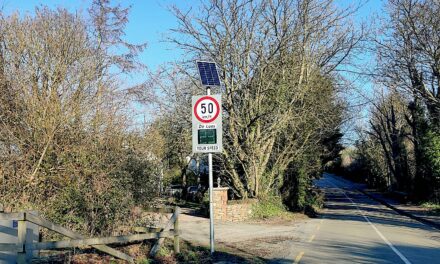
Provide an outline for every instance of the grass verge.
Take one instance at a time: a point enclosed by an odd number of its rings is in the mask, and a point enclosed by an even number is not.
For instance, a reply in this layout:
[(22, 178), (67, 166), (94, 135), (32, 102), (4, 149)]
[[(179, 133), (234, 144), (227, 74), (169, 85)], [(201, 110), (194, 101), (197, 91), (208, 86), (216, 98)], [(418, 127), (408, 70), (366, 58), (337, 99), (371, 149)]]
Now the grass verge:
[(420, 205), (424, 208), (425, 208), (429, 210), (429, 214), (436, 215), (440, 215), (440, 204), (436, 203), (428, 202), (426, 202)]
[[(152, 258), (148, 257), (153, 241), (149, 241), (142, 243), (113, 247), (123, 251), (135, 258), (135, 263), (140, 264), (178, 264), (183, 263), (206, 264), (221, 262), (228, 263), (256, 263), (254, 264), (266, 263), (262, 259), (251, 255), (238, 249), (225, 246), (226, 245), (217, 244), (216, 250), (215, 254), (211, 255), (209, 248), (201, 246), (194, 245), (186, 241), (180, 241), (180, 246), (181, 252), (175, 255), (173, 251), (173, 240), (167, 239), (159, 251), (156, 257)], [(32, 263), (48, 264), (69, 263), (75, 264), (94, 263), (126, 263), (125, 261), (119, 260), (91, 249), (57, 252), (52, 252), (46, 256), (33, 259)]]

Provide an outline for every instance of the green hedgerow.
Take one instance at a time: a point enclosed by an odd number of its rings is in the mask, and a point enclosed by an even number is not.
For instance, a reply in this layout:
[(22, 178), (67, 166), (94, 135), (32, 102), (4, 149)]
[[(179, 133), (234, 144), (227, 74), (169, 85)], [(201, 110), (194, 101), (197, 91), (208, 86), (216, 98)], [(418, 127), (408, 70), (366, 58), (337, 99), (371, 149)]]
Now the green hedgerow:
[(259, 202), (253, 205), (252, 210), (252, 217), (255, 218), (261, 219), (262, 218), (267, 218), (281, 216), (286, 210), (285, 206), (283, 204), (282, 200), (280, 196), (272, 195), (268, 195), (268, 196), (260, 198)]

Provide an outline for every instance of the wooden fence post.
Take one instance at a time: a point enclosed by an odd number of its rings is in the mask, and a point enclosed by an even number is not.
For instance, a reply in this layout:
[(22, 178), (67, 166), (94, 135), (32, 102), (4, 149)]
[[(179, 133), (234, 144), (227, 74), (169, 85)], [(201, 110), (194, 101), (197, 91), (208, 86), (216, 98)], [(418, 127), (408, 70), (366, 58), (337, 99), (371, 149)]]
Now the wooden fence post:
[(22, 246), (20, 248), (21, 250), (17, 252), (17, 264), (25, 264), (26, 262), (26, 235), (27, 231), (26, 216), (26, 212), (24, 215), (24, 219), (18, 221), (18, 244)]
[[(162, 232), (166, 232), (170, 230), (170, 229), (174, 227), (176, 220), (177, 222), (179, 212), (180, 212), (180, 208), (178, 207), (175, 208), (179, 208), (178, 210), (174, 210), (174, 212), (171, 218), (167, 223), (165, 227), (163, 228)], [(165, 239), (166, 238), (159, 238), (153, 246), (150, 252), (150, 256), (155, 257), (158, 252)]]
[(174, 240), (174, 250), (175, 254), (180, 253), (179, 236), (179, 220), (180, 208), (176, 206), (175, 209), (175, 214), (177, 215), (176, 219), (174, 223), (174, 233), (175, 231)]

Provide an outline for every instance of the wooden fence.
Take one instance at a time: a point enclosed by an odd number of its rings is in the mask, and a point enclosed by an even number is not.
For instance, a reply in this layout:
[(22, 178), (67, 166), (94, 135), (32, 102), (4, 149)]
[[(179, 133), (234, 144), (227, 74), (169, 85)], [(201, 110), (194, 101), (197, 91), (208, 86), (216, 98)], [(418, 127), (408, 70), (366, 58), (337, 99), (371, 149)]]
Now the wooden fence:
[[(134, 264), (134, 259), (129, 255), (108, 246), (106, 244), (117, 244), (137, 242), (150, 239), (158, 239), (150, 251), (150, 256), (156, 255), (164, 241), (165, 238), (174, 238), (174, 249), (175, 253), (180, 253), (179, 242), (179, 221), (180, 207), (172, 208), (147, 208), (146, 211), (158, 213), (173, 214), (167, 223), (164, 228), (138, 227), (132, 229), (139, 234), (104, 237), (86, 238), (80, 234), (53, 223), (36, 215), (27, 212), (9, 213), (0, 213), (0, 220), (13, 220), (18, 221), (18, 243), (0, 243), (0, 251), (8, 251), (17, 252), (17, 264), (26, 263), (26, 251), (41, 250), (59, 249), (79, 247), (92, 247), (100, 251), (115, 257), (129, 262)], [(70, 240), (39, 242), (34, 244), (32, 241), (26, 241), (26, 232), (31, 232), (27, 228), (27, 222), (29, 222), (71, 238)]]

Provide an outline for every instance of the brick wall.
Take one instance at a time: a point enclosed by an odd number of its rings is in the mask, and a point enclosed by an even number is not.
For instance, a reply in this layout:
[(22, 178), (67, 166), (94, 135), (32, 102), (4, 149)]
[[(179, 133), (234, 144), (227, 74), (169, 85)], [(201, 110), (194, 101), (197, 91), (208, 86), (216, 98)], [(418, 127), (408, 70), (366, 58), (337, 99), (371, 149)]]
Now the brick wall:
[(221, 221), (241, 221), (246, 220), (250, 218), (252, 213), (252, 205), (257, 201), (252, 199), (244, 200), (240, 200), (228, 201), (228, 197), (227, 193), (229, 188), (214, 188), (213, 193), (214, 219)]

